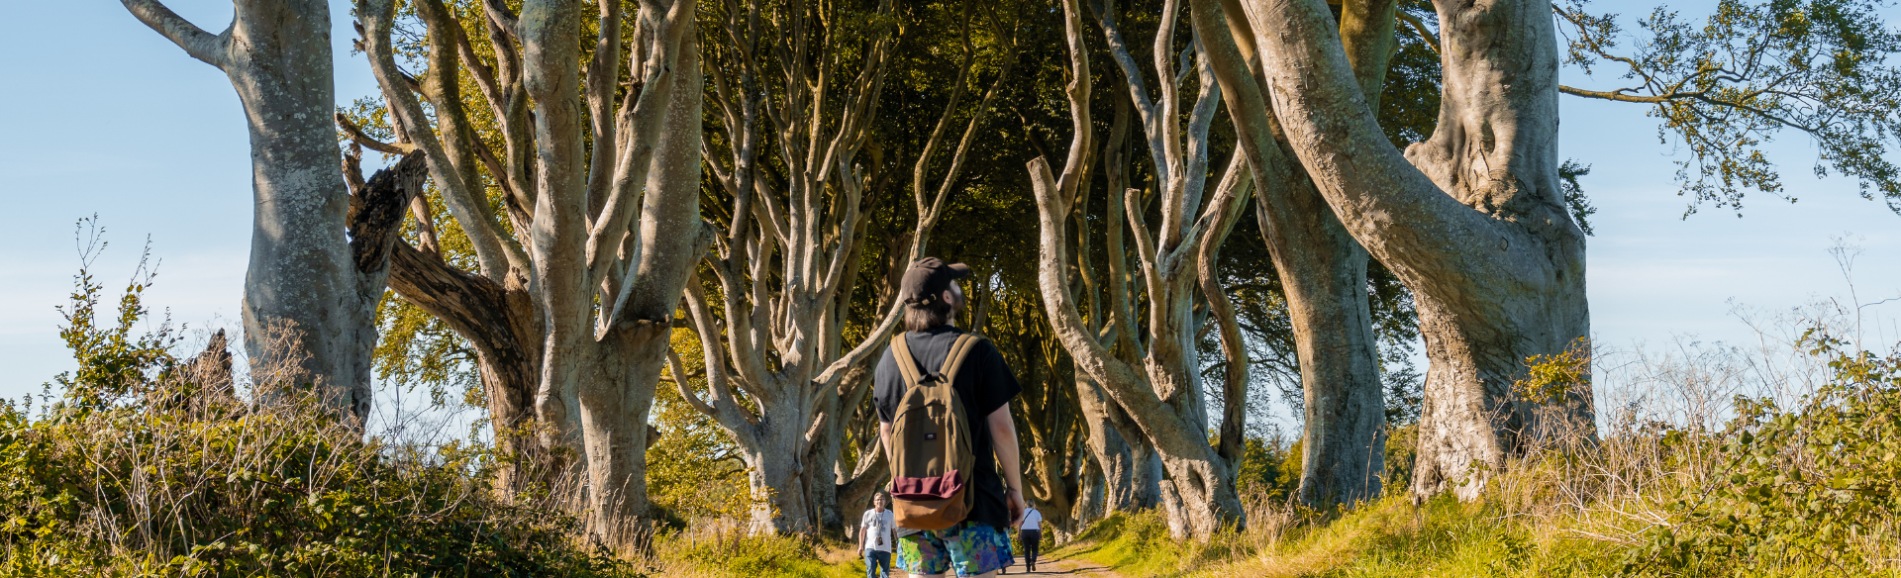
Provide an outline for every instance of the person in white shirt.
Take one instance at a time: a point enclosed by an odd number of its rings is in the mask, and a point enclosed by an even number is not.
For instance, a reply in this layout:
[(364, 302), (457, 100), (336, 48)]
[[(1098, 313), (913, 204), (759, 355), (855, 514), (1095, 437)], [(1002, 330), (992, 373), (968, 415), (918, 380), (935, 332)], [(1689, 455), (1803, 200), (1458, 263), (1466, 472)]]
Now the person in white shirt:
[(893, 513), (887, 508), (888, 498), (882, 493), (876, 493), (873, 498), (874, 508), (863, 513), (859, 527), (861, 552), (865, 561), (867, 578), (890, 578), (895, 524)]
[(1040, 512), (1032, 505), (1024, 513), (1019, 529), (1019, 540), (1022, 546), (1027, 571), (1035, 572), (1037, 556), (1040, 550), (1040, 526), (1042, 519)]

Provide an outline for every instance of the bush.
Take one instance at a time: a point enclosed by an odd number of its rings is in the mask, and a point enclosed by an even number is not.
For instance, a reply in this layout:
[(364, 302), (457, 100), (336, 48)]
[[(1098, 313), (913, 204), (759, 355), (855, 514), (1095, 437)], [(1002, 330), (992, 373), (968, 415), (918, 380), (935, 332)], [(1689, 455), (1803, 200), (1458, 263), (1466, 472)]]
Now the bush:
[(1800, 340), (1811, 355), (1827, 359), (1832, 379), (1793, 408), (1783, 408), (1769, 398), (1738, 398), (1737, 415), (1720, 437), (1721, 470), (1728, 473), (1705, 492), (1686, 492), (1671, 502), (1672, 519), (1651, 532), (1646, 547), (1632, 553), (1631, 571), (1702, 575), (1741, 575), (1809, 571), (1831, 573), (1891, 566), (1901, 557), (1901, 355), (1878, 356), (1865, 351), (1846, 351), (1844, 342), (1813, 329)]
[[(40, 412), (19, 403), (0, 403), (0, 576), (629, 576), (635, 573), (625, 564), (574, 541), (575, 522), (540, 505), (503, 502), (491, 491), (493, 454), (480, 446), (411, 447), (365, 438), (355, 427), (327, 414), (311, 389), (265, 382), (233, 387), (221, 335), (207, 355), (181, 362), (169, 350), (176, 344), (167, 325), (143, 335), (133, 329), (145, 313), (137, 298), (152, 276), (140, 274), (122, 300), (117, 322), (102, 327), (95, 316), (101, 289), (83, 269), (62, 333), (80, 365), (51, 384)], [(251, 375), (274, 375), (270, 368), (253, 368)]]

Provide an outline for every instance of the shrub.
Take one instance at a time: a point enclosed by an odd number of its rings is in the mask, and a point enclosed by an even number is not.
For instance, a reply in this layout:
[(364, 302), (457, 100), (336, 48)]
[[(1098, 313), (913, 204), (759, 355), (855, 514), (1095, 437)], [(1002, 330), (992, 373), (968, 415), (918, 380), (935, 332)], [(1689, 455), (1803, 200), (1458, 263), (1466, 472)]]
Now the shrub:
[(1832, 573), (1894, 565), (1901, 553), (1901, 453), (1901, 355), (1878, 356), (1865, 351), (1847, 351), (1843, 342), (1820, 330), (1810, 330), (1800, 341), (1810, 354), (1828, 359), (1831, 380), (1789, 409), (1768, 398), (1738, 398), (1736, 417), (1720, 436), (1723, 477), (1707, 492), (1686, 493), (1671, 502), (1672, 519), (1651, 532), (1646, 547), (1632, 553), (1632, 571), (1734, 575), (1814, 569)]
[[(82, 269), (63, 333), (80, 366), (55, 380), (37, 414), (24, 404), (0, 403), (0, 576), (631, 576), (631, 567), (573, 540), (575, 522), (537, 504), (503, 502), (491, 491), (494, 457), (487, 447), (457, 444), (421, 447), (385, 443), (326, 413), (311, 389), (265, 382), (233, 387), (221, 337), (207, 355), (180, 363), (169, 350), (176, 343), (164, 325), (155, 334), (134, 331), (145, 312), (137, 298), (152, 276), (141, 273), (123, 299), (116, 323), (96, 322), (100, 286)], [(253, 368), (250, 375), (279, 375), (270, 368)]]

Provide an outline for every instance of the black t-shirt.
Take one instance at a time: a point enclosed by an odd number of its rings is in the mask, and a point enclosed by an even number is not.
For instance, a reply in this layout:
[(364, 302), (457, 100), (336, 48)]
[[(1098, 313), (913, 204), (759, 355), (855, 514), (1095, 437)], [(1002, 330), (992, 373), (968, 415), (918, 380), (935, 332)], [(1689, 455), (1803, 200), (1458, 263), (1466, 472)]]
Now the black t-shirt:
[[(1019, 394), (1021, 387), (997, 348), (986, 339), (974, 345), (951, 383), (965, 407), (971, 428), (972, 450), (977, 457), (972, 479), (976, 494), (969, 519), (1001, 528), (1007, 527), (1010, 522), (1004, 483), (999, 475), (987, 417)], [(941, 368), (950, 347), (963, 331), (951, 326), (940, 327), (904, 334), (913, 357), (925, 375)], [(895, 417), (895, 411), (907, 386), (888, 346), (875, 369), (874, 403), (881, 421), (888, 423)]]

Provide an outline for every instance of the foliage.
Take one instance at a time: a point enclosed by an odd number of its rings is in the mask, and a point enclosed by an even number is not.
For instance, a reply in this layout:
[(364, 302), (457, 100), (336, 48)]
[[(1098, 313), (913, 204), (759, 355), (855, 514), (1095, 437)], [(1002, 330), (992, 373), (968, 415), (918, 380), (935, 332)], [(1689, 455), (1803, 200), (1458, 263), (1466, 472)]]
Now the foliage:
[[(736, 519), (744, 515), (751, 504), (746, 477), (746, 470), (728, 433), (709, 417), (687, 405), (678, 390), (677, 375), (661, 383), (656, 393), (652, 420), (661, 433), (649, 448), (647, 478), (649, 498), (665, 519), (679, 525), (689, 520)], [(682, 356), (681, 368), (688, 387), (703, 397), (706, 388), (702, 355)], [(676, 351), (697, 351), (701, 345), (690, 330), (675, 330), (672, 347)]]
[(1726, 479), (1708, 492), (1686, 493), (1671, 502), (1672, 519), (1652, 532), (1644, 549), (1632, 551), (1631, 569), (1673, 575), (1732, 576), (1807, 569), (1848, 574), (1863, 568), (1891, 566), (1901, 550), (1901, 355), (1880, 356), (1864, 351), (1848, 351), (1845, 343), (1821, 330), (1812, 330), (1801, 339), (1811, 354), (1827, 359), (1833, 378), (1795, 407), (1785, 408), (1768, 398), (1740, 398), (1736, 417), (1721, 435), (1719, 450)]
[(1593, 235), (1594, 231), (1588, 219), (1598, 211), (1589, 201), (1580, 183), (1580, 178), (1589, 174), (1591, 170), (1590, 165), (1582, 165), (1573, 160), (1567, 159), (1559, 168), (1558, 172), (1560, 188), (1563, 194), (1564, 200), (1575, 222), (1586, 235)]
[(1525, 359), (1527, 374), (1513, 383), (1513, 393), (1522, 399), (1539, 404), (1556, 403), (1575, 393), (1588, 389), (1590, 374), (1591, 354), (1588, 339), (1580, 338), (1564, 351), (1558, 353), (1533, 355)]
[(143, 393), (143, 386), (177, 364), (170, 351), (180, 341), (167, 319), (152, 331), (135, 333), (138, 321), (150, 313), (143, 300), (145, 291), (152, 286), (156, 273), (148, 244), (119, 300), (117, 318), (101, 319), (99, 307), (104, 287), (92, 274), (92, 265), (108, 246), (96, 215), (78, 221), (75, 235), (82, 263), (69, 305), (57, 308), (66, 322), (59, 334), (78, 362), (78, 369), (57, 375), (52, 385), (67, 393), (65, 402), (81, 410), (104, 406), (110, 399)]
[(1418, 427), (1417, 422), (1395, 427), (1390, 420), (1386, 439), (1382, 485), (1384, 493), (1389, 496), (1406, 495), (1410, 493), (1418, 442)]
[(440, 406), (453, 403), (475, 407), (485, 406), (485, 393), (475, 370), (477, 358), (473, 348), (440, 321), (422, 309), (390, 292), (379, 302), (377, 312), (379, 338), (374, 354), (377, 378), (383, 382), (405, 389), (426, 388), (433, 404)]
[(1278, 443), (1251, 435), (1244, 440), (1240, 463), (1236, 473), (1236, 488), (1238, 493), (1275, 503), (1285, 502), (1298, 488), (1302, 457), (1300, 443), (1296, 441), (1291, 447), (1282, 448)]
[(1642, 34), (1631, 53), (1619, 52), (1618, 40), (1624, 31), (1616, 16), (1589, 14), (1584, 0), (1571, 0), (1557, 10), (1570, 27), (1569, 62), (1591, 73), (1599, 64), (1621, 64), (1629, 86), (1603, 92), (1566, 88), (1570, 94), (1651, 105), (1650, 115), (1661, 119), (1659, 140), (1680, 142), (1691, 157), (1678, 162), (1682, 193), (1693, 197), (1690, 211), (1703, 202), (1739, 209), (1747, 189), (1786, 197), (1781, 176), (1764, 151), (1765, 145), (1786, 128), (1808, 135), (1819, 155), (1813, 170), (1820, 177), (1833, 171), (1856, 179), (1863, 197), (1885, 196), (1891, 208), (1901, 211), (1901, 171), (1884, 154), (1901, 134), (1901, 69), (1887, 59), (1901, 49), (1901, 34), (1882, 16), (1885, 0), (1721, 0), (1700, 25), (1662, 4), (1637, 22)]
[[(102, 294), (83, 267), (63, 331), (81, 367), (60, 379), (55, 399), (35, 415), (15, 403), (0, 404), (0, 576), (450, 576), (633, 576), (632, 568), (570, 538), (575, 524), (547, 504), (506, 503), (494, 498), (490, 473), (494, 458), (485, 447), (453, 444), (433, 448), (401, 446), (363, 438), (350, 425), (324, 411), (312, 389), (263, 381), (241, 388), (215, 386), (232, 377), (216, 364), (174, 363), (166, 333), (137, 333), (144, 309), (136, 298), (150, 283), (150, 274), (135, 278), (113, 325), (101, 326), (94, 319)], [(273, 368), (252, 367), (251, 376), (273, 375)]]

